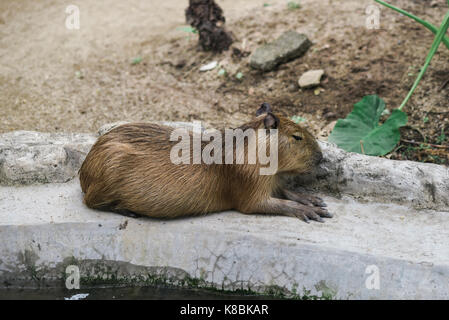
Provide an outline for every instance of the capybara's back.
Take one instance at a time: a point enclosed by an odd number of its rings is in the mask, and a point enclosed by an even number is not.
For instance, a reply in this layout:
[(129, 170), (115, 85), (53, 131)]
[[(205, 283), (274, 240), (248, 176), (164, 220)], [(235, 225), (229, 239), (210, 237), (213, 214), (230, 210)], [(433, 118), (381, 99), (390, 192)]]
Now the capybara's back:
[(196, 165), (173, 164), (170, 160), (170, 151), (175, 142), (170, 142), (170, 134), (173, 128), (156, 124), (134, 123), (120, 126), (101, 136), (91, 149), (80, 169), (80, 181), (82, 190), (85, 194), (84, 199), (86, 205), (91, 208), (120, 212), (127, 211), (153, 217), (175, 217), (180, 215), (199, 214), (228, 208), (226, 200), (216, 196), (225, 192), (219, 189), (219, 185), (212, 183), (215, 179), (214, 175), (220, 174), (210, 166)]

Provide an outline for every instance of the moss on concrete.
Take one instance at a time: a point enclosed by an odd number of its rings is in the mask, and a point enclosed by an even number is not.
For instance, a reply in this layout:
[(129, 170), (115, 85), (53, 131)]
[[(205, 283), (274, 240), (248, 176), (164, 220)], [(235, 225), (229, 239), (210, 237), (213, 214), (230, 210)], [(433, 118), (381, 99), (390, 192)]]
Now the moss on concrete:
[(307, 300), (330, 299), (334, 296), (323, 293), (322, 297), (311, 295), (309, 290), (303, 288), (301, 293), (297, 292), (298, 285), (294, 283), (292, 291), (273, 285), (252, 287), (250, 283), (245, 284), (241, 283), (241, 288), (227, 289), (223, 282), (221, 286), (207, 281), (203, 278), (192, 277), (186, 272), (180, 269), (169, 267), (146, 267), (133, 265), (127, 262), (122, 262), (103, 260), (79, 260), (74, 257), (70, 257), (53, 267), (45, 267), (36, 265), (37, 259), (26, 259), (30, 254), (24, 253), (22, 261), (25, 270), (14, 275), (10, 274), (4, 282), (9, 284), (5, 287), (17, 287), (30, 286), (30, 281), (35, 288), (65, 287), (66, 268), (71, 265), (78, 266), (80, 270), (80, 288), (140, 286), (169, 287), (183, 289), (200, 289), (222, 294), (250, 296), (261, 296), (276, 299), (303, 299)]

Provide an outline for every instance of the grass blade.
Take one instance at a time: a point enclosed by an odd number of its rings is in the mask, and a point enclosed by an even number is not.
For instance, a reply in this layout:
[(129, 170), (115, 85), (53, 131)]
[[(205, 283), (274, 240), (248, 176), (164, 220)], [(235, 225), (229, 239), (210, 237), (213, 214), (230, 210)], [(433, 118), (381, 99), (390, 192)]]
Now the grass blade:
[[(438, 31), (438, 28), (432, 24), (410, 13), (406, 11), (389, 4), (383, 1), (379, 0), (373, 0), (380, 4), (391, 9), (400, 13), (416, 21), (428, 29), (436, 35)], [(445, 35), (444, 36), (442, 41), (449, 50), (449, 37)]]
[(426, 58), (425, 63), (416, 79), (414, 84), (399, 108), (399, 110), (403, 110), (402, 109), (408, 101), (414, 91), (419, 83), (425, 72), (440, 44), (442, 41), (443, 37), (447, 31), (449, 27), (449, 10), (445, 16), (432, 44), (431, 48)]

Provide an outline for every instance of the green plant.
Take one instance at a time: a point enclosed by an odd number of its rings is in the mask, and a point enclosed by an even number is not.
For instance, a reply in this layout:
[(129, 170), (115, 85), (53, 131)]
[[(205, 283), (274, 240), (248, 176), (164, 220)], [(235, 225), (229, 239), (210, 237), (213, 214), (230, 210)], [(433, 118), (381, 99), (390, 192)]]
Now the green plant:
[(84, 76), (80, 71), (76, 71), (75, 74), (75, 76), (79, 79), (83, 79), (84, 77)]
[(449, 37), (445, 36), (446, 33), (449, 27), (449, 9), (444, 17), (442, 22), (439, 28), (435, 27), (430, 23), (415, 16), (403, 10), (384, 2), (380, 0), (374, 0), (377, 2), (385, 6), (409, 17), (426, 27), (434, 33), (435, 33), (435, 37), (424, 64), (413, 85), (409, 92), (401, 104), (398, 110), (402, 110), (402, 109), (408, 101), (411, 96), (419, 83), (432, 59), (439, 46), (442, 41), (446, 46), (449, 50)]
[(182, 31), (188, 34), (189, 35), (185, 38), (190, 41), (191, 37), (191, 35), (198, 34), (198, 30), (196, 28), (189, 26), (184, 26), (182, 27), (178, 27), (177, 30)]
[(383, 100), (376, 95), (364, 96), (362, 100), (355, 104), (352, 112), (344, 119), (339, 119), (336, 124), (328, 140), (337, 144), (338, 146), (347, 151), (371, 155), (384, 155), (390, 152), (398, 142), (400, 138), (399, 128), (407, 123), (407, 115), (398, 109), (393, 110), (389, 118), (380, 126), (379, 121), (382, 114), (385, 109), (385, 104)]
[(292, 116), (291, 119), (293, 122), (297, 123), (297, 124), (301, 122), (305, 122), (306, 120), (306, 119), (300, 116), (294, 115), (296, 116)]
[(293, 1), (291, 1), (287, 3), (287, 5), (288, 9), (292, 10), (299, 9), (301, 7), (299, 3), (300, 2)]
[[(406, 11), (389, 4), (381, 0), (373, 0), (381, 4), (410, 18), (416, 21), (428, 29), (436, 35), (438, 31), (438, 28), (429, 22), (418, 17)], [(449, 50), (449, 37), (445, 35), (444, 35), (442, 41)], [(449, 0), (448, 3), (449, 5)]]
[(227, 71), (223, 68), (221, 68), (220, 70), (219, 68), (218, 75), (221, 76), (225, 76), (227, 75)]
[(449, 10), (445, 15), (442, 23), (438, 29), (430, 23), (415, 16), (403, 10), (386, 3), (380, 0), (374, 0), (385, 6), (409, 17), (421, 24), (436, 34), (424, 64), (419, 73), (412, 87), (402, 102), (398, 109), (393, 110), (390, 117), (380, 126), (379, 121), (381, 115), (385, 108), (385, 104), (382, 99), (375, 95), (370, 96), (366, 96), (354, 106), (354, 110), (344, 119), (339, 119), (334, 129), (329, 137), (329, 141), (336, 143), (337, 145), (347, 151), (351, 151), (365, 154), (382, 156), (392, 151), (400, 139), (400, 135), (399, 128), (407, 123), (407, 116), (402, 110), (415, 90), (428, 67), (441, 42), (449, 49), (449, 38), (445, 35), (449, 27)]
[(139, 64), (142, 60), (142, 57), (138, 57), (134, 58), (131, 62), (132, 66), (133, 65)]
[(444, 132), (444, 128), (442, 128), (441, 131), (441, 135), (437, 137), (437, 142), (438, 144), (442, 144), (446, 139), (446, 136)]
[(178, 27), (177, 29), (184, 32), (189, 33), (196, 34), (199, 32), (196, 29), (190, 26), (185, 26), (183, 27)]

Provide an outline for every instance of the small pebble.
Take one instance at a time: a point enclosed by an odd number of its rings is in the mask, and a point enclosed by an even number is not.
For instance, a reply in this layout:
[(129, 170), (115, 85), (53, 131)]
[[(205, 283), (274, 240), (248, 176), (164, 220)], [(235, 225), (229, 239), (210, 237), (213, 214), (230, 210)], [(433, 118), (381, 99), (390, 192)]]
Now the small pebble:
[(217, 61), (213, 61), (207, 64), (202, 66), (199, 70), (199, 71), (203, 72), (213, 70), (216, 66), (217, 68), (218, 63)]
[(300, 77), (298, 81), (298, 85), (302, 88), (308, 88), (318, 86), (324, 73), (324, 70), (319, 69), (321, 70), (311, 70), (306, 72)]

